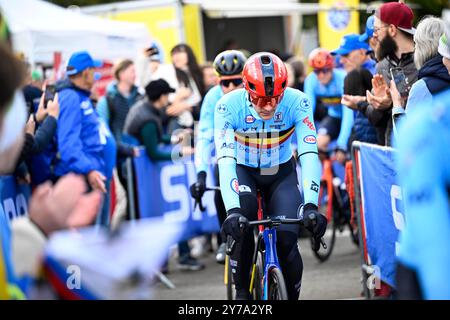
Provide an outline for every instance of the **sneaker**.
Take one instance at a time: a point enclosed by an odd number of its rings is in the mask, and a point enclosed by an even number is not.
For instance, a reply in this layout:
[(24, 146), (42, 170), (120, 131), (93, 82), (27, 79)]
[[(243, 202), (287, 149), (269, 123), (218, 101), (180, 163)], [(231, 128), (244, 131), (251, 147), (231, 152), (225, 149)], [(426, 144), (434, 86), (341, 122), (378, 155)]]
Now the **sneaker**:
[(196, 259), (191, 257), (188, 257), (188, 258), (181, 260), (178, 263), (178, 268), (181, 270), (192, 271), (196, 271), (201, 270), (205, 268), (205, 265), (201, 263)]
[(222, 243), (219, 247), (217, 251), (216, 258), (217, 263), (221, 264), (225, 264), (226, 252), (226, 243)]

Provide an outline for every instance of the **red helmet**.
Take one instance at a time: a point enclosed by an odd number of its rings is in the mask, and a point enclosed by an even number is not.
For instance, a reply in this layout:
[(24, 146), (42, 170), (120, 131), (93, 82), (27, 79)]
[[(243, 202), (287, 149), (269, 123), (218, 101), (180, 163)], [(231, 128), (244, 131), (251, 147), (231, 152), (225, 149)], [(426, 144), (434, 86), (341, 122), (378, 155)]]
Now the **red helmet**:
[(269, 103), (273, 106), (279, 103), (287, 86), (287, 71), (285, 65), (281, 59), (272, 53), (265, 52), (261, 52), (253, 55), (249, 58), (244, 66), (243, 73), (243, 80), (245, 88), (249, 94), (251, 102), (255, 105), (264, 106)]
[(331, 54), (328, 50), (320, 48), (316, 48), (310, 53), (309, 58), (309, 64), (312, 68), (317, 69), (322, 69), (326, 68), (329, 69), (333, 68), (334, 64), (334, 60)]

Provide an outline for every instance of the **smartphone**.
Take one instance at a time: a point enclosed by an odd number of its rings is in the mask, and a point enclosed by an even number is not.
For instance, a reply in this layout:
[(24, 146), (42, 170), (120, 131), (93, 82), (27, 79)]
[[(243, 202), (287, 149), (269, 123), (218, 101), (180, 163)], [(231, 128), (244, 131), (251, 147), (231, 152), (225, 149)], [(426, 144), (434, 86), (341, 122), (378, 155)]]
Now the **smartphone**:
[(397, 89), (402, 97), (404, 97), (408, 96), (409, 88), (408, 81), (404, 73), (402, 68), (391, 68), (390, 71), (391, 77), (394, 81), (396, 85)]
[(46, 85), (45, 93), (44, 98), (44, 108), (47, 108), (47, 105), (49, 101), (54, 99), (56, 92), (56, 86), (54, 85), (48, 85), (50, 84)]

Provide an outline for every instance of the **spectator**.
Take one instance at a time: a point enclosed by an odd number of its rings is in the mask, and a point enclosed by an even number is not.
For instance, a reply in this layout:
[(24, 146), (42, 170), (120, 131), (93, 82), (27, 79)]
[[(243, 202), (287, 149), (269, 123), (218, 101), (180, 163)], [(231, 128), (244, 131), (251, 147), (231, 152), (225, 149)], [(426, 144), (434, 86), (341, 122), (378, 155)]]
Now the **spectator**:
[(418, 71), (418, 80), (412, 85), (406, 102), (401, 97), (394, 82), (391, 79), (391, 94), (393, 101), (394, 108), (397, 113), (403, 113), (403, 107), (408, 112), (414, 111), (414, 109), (432, 105), (432, 99), (434, 95), (450, 87), (450, 76), (443, 62), (443, 58), (438, 52), (439, 39), (444, 31), (444, 23), (441, 19), (434, 17), (426, 17), (418, 24), (414, 39), (415, 44), (414, 61)]
[(171, 87), (176, 88), (176, 95), (170, 95), (169, 98), (171, 104), (167, 109), (167, 114), (175, 120), (168, 123), (168, 131), (172, 133), (175, 129), (182, 128), (193, 128), (194, 120), (198, 120), (201, 102), (205, 93), (205, 86), (203, 80), (203, 75), (192, 50), (187, 44), (178, 44), (171, 51), (172, 65), (168, 65), (160, 66), (152, 78), (157, 79), (161, 78), (167, 81)]
[[(162, 148), (161, 144), (169, 145), (172, 142), (181, 142), (180, 137), (173, 137), (164, 133), (163, 124), (161, 119), (162, 115), (162, 110), (169, 105), (169, 94), (175, 92), (175, 89), (170, 87), (168, 83), (163, 79), (159, 79), (150, 82), (145, 88), (147, 97), (133, 106), (125, 122), (124, 132), (138, 139), (139, 143), (144, 145), (147, 155), (151, 161), (164, 161), (176, 159), (193, 153), (193, 149), (189, 146), (179, 148), (178, 146), (172, 147), (167, 151)], [(199, 270), (205, 267), (191, 256), (189, 246), (187, 241), (179, 242), (179, 267), (186, 270)]]
[(372, 51), (368, 53), (370, 54), (372, 60), (376, 60), (374, 52), (376, 51), (378, 45), (378, 41), (373, 37), (374, 29), (374, 15), (370, 15), (372, 16), (369, 16), (366, 22), (366, 28), (364, 33), (359, 37), (359, 41), (363, 42), (367, 42), (372, 50)]
[(414, 48), (413, 35), (415, 31), (412, 25), (414, 16), (412, 11), (408, 6), (403, 3), (397, 2), (384, 3), (376, 12), (374, 19), (374, 31), (373, 36), (379, 43), (376, 49), (375, 54), (378, 61), (377, 68), (377, 72), (372, 81), (373, 88), (371, 92), (366, 93), (368, 105), (364, 112), (370, 121), (384, 136), (384, 145), (391, 146), (392, 118), (392, 101), (387, 83), (391, 80), (390, 68), (401, 67), (411, 85), (417, 80), (417, 70), (414, 64)]
[(305, 67), (303, 62), (299, 57), (293, 56), (287, 60), (287, 65), (291, 65), (293, 73), (292, 85), (291, 87), (295, 88), (301, 91), (305, 90), (304, 89), (304, 81), (306, 77)]
[[(359, 40), (360, 36), (356, 34), (350, 34), (343, 37), (341, 47), (330, 53), (340, 55), (341, 62), (347, 74), (344, 80), (344, 94), (341, 102), (348, 107), (355, 110), (356, 104), (347, 103), (355, 96), (359, 97), (365, 101), (365, 92), (372, 89), (371, 83), (372, 73), (375, 72), (375, 63), (368, 54), (370, 48), (367, 43)], [(370, 123), (364, 114), (357, 110), (355, 112), (352, 132), (348, 142), (348, 150), (351, 146), (351, 142), (355, 140), (372, 143), (377, 143), (377, 137), (375, 129)], [(343, 162), (346, 156), (344, 151), (337, 150), (336, 156), (339, 161)], [(349, 95), (353, 97), (350, 99)]]
[(87, 178), (90, 186), (94, 189), (106, 192), (105, 181), (105, 165), (103, 157), (103, 142), (101, 137), (99, 117), (95, 111), (89, 97), (94, 83), (94, 68), (101, 66), (101, 62), (92, 59), (89, 53), (85, 51), (73, 53), (69, 60), (66, 73), (69, 77), (58, 83), (60, 109), (59, 124), (57, 130), (58, 153), (54, 173), (56, 179), (70, 172), (81, 174)]
[(207, 91), (218, 84), (219, 82), (219, 78), (216, 72), (215, 71), (213, 64), (211, 62), (207, 62), (201, 66), (201, 68), (203, 76), (203, 80), (205, 85), (206, 91)]
[(111, 131), (117, 144), (117, 163), (114, 159), (118, 169), (117, 171), (119, 180), (123, 188), (127, 191), (127, 183), (124, 165), (126, 158), (139, 155), (139, 148), (128, 145), (122, 141), (122, 134), (124, 127), (126, 118), (130, 109), (143, 96), (139, 93), (138, 88), (135, 84), (136, 78), (136, 73), (134, 64), (131, 60), (125, 59), (119, 61), (115, 64), (113, 69), (114, 73), (115, 81), (108, 86), (106, 96), (101, 99), (97, 106), (97, 110), (100, 116)]

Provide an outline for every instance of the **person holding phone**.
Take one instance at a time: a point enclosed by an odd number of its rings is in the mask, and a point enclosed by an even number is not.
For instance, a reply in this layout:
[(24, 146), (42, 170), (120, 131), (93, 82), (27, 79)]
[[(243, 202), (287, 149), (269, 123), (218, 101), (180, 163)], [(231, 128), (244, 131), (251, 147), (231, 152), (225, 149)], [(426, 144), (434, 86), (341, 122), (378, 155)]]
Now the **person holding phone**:
[(384, 136), (384, 145), (391, 146), (391, 135), (393, 127), (392, 122), (392, 99), (389, 87), (389, 82), (391, 79), (390, 68), (402, 68), (405, 75), (408, 80), (408, 84), (411, 85), (417, 80), (417, 69), (414, 63), (414, 45), (413, 36), (415, 32), (413, 25), (414, 16), (411, 8), (403, 3), (397, 2), (389, 2), (381, 5), (376, 11), (374, 17), (373, 37), (378, 43), (375, 49), (375, 55), (378, 61), (376, 68), (377, 72), (372, 79), (372, 91), (366, 91), (366, 97), (368, 104), (364, 111), (370, 122), (376, 127), (380, 134)]
[(410, 88), (405, 75), (401, 68), (390, 68), (392, 80), (390, 84), (390, 93), (392, 97), (394, 108), (394, 115), (405, 112), (409, 112), (424, 105), (431, 105), (434, 95), (450, 87), (450, 76), (443, 62), (442, 56), (438, 53), (439, 39), (444, 32), (444, 23), (442, 19), (435, 17), (426, 17), (418, 24), (416, 32), (414, 36), (415, 47), (414, 58), (415, 64), (418, 69), (418, 80)]

